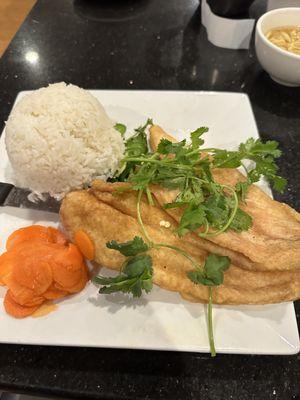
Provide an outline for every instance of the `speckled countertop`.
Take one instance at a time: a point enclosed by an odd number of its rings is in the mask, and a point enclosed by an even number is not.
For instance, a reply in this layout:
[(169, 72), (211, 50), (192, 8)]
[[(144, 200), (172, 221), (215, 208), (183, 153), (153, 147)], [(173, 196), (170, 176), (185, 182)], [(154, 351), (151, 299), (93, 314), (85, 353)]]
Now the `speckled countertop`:
[[(62, 80), (88, 88), (107, 89), (157, 89), (233, 91), (248, 93), (251, 101), (260, 133), (263, 139), (277, 139), (284, 153), (279, 164), (281, 174), (288, 178), (289, 186), (285, 194), (277, 197), (300, 210), (300, 89), (285, 88), (274, 83), (258, 65), (253, 50), (234, 51), (216, 48), (207, 41), (205, 29), (200, 25), (200, 9), (198, 0), (126, 0), (121, 1), (89, 0), (39, 0), (0, 61), (0, 121), (3, 126), (18, 91), (33, 89)], [(213, 361), (208, 355), (189, 353), (137, 351), (101, 349), (0, 345), (0, 390), (41, 394), (70, 398), (111, 399), (260, 399), (264, 400), (273, 399), (284, 400), (300, 398), (299, 378), (300, 372), (300, 356), (250, 356), (220, 355)], [(252, 7), (252, 15), (256, 17), (264, 11), (264, 1), (257, 0)], [(299, 321), (300, 306), (296, 306)]]

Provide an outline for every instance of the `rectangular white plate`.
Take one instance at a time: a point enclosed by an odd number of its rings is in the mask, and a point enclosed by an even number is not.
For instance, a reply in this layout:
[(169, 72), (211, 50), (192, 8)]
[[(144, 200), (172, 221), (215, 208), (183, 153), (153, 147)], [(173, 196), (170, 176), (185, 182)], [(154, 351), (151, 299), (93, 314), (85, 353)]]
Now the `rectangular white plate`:
[[(96, 287), (89, 283), (84, 291), (61, 302), (56, 311), (42, 318), (27, 318), (23, 320), (16, 320), (6, 314), (0, 301), (0, 342), (43, 345), (84, 346), (209, 352), (205, 306), (184, 301), (179, 295), (155, 287), (152, 293), (137, 300), (124, 300), (124, 295), (98, 296)], [(257, 129), (249, 101), (245, 94), (209, 92), (112, 91), (97, 90), (92, 92), (103, 104), (112, 118), (127, 125), (130, 130), (145, 122), (147, 117), (152, 117), (154, 121), (179, 138), (183, 137), (192, 130), (202, 125), (210, 127), (210, 132), (206, 136), (206, 145), (231, 148), (250, 137), (258, 137)], [(294, 354), (299, 351), (299, 337), (293, 303), (263, 306), (214, 307), (214, 326), (217, 351), (221, 353)], [(35, 223), (58, 226), (58, 216), (48, 213), (7, 207), (0, 209), (0, 250), (3, 251), (7, 236), (17, 228)], [(0, 140), (0, 181), (11, 181), (10, 168), (5, 150), (3, 133)], [(0, 287), (0, 298), (4, 297), (5, 289)], [(16, 100), (25, 94), (21, 92)]]

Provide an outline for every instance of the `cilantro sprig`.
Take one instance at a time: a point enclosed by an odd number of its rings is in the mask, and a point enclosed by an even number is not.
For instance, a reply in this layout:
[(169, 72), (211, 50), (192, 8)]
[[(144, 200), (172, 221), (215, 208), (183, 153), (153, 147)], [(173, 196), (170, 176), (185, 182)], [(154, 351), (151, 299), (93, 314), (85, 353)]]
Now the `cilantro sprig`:
[(210, 254), (206, 259), (203, 269), (198, 269), (194, 271), (189, 271), (187, 274), (190, 280), (197, 284), (201, 284), (212, 287), (217, 286), (223, 283), (224, 275), (223, 273), (229, 268), (230, 263), (230, 259), (225, 256), (219, 256), (214, 254)]
[[(213, 166), (219, 168), (237, 168), (241, 166), (245, 168), (247, 176), (247, 182), (239, 182), (236, 186), (236, 190), (240, 197), (244, 200), (246, 196), (246, 192), (249, 186), (254, 183), (259, 181), (262, 176), (266, 177), (276, 191), (283, 193), (287, 183), (286, 180), (277, 174), (278, 170), (278, 167), (275, 163), (275, 159), (281, 156), (281, 152), (278, 148), (278, 142), (274, 141), (268, 141), (264, 143), (259, 139), (249, 138), (245, 143), (241, 143), (237, 151), (229, 151), (217, 149), (209, 149), (213, 156)], [(254, 162), (254, 166), (248, 169), (244, 167), (243, 161), (245, 160), (249, 160)]]
[[(129, 138), (125, 143), (125, 157), (123, 161), (120, 170), (118, 170), (116, 176), (110, 180), (113, 181), (118, 181), (122, 182), (127, 181), (129, 177), (134, 171), (141, 163), (138, 161), (125, 161), (126, 157), (139, 157), (149, 153), (147, 141), (147, 137), (146, 132), (147, 127), (153, 124), (152, 120), (148, 119), (145, 124), (145, 125), (138, 127), (135, 131), (134, 135)], [(123, 124), (116, 124), (115, 127), (121, 134), (124, 129), (119, 126)]]
[(211, 352), (213, 358), (216, 354), (214, 342), (212, 315), (213, 293), (213, 287), (217, 286), (222, 284), (224, 279), (224, 272), (229, 268), (230, 264), (230, 260), (227, 256), (222, 256), (211, 254), (206, 258), (204, 265), (202, 269), (197, 268), (196, 270), (187, 272), (187, 276), (193, 283), (208, 286), (209, 290), (208, 313), (208, 333)]
[(147, 243), (141, 237), (135, 236), (134, 239), (127, 242), (121, 243), (114, 240), (106, 243), (107, 248), (115, 250), (119, 252), (124, 256), (128, 257), (122, 266), (119, 274), (115, 277), (108, 277), (98, 276), (93, 279), (94, 283), (102, 285), (99, 290), (99, 294), (109, 294), (117, 292), (130, 293), (135, 297), (140, 297), (144, 290), (147, 294), (151, 291), (153, 284), (153, 278), (152, 259), (147, 252), (152, 249), (168, 248), (180, 254), (190, 261), (195, 270), (187, 272), (187, 277), (196, 284), (201, 284), (209, 286), (208, 317), (208, 334), (211, 353), (213, 357), (216, 355), (214, 340), (212, 316), (212, 287), (223, 283), (223, 273), (229, 266), (230, 262), (229, 258), (216, 255), (209, 255), (205, 261), (203, 269), (194, 258), (184, 250), (176, 246), (165, 243), (154, 243), (148, 233), (142, 219), (140, 205), (143, 192), (144, 191), (140, 190), (137, 199), (137, 217), (142, 231)]
[(125, 134), (127, 129), (126, 125), (125, 125), (121, 123), (116, 123), (114, 126), (115, 129), (120, 133), (123, 138)]
[[(281, 154), (276, 141), (263, 142), (251, 138), (240, 145), (236, 152), (213, 148), (205, 149), (201, 147), (204, 143), (202, 136), (209, 129), (205, 127), (201, 127), (190, 133), (190, 144), (185, 140), (175, 143), (163, 138), (155, 152), (150, 152), (147, 143), (146, 128), (154, 123), (149, 118), (145, 125), (136, 129), (134, 135), (125, 142), (126, 151), (121, 168), (112, 180), (129, 182), (131, 189), (138, 191), (137, 202), (137, 218), (144, 238), (136, 237), (131, 241), (120, 243), (114, 240), (106, 244), (108, 248), (118, 251), (127, 258), (121, 267), (119, 275), (109, 278), (97, 275), (93, 281), (101, 286), (98, 292), (107, 294), (117, 292), (130, 293), (135, 297), (141, 297), (143, 290), (147, 293), (151, 290), (153, 283), (152, 257), (147, 253), (152, 249), (168, 248), (180, 254), (191, 262), (194, 269), (187, 272), (187, 276), (193, 283), (207, 286), (209, 291), (208, 302), (208, 332), (211, 354), (215, 357), (215, 351), (212, 316), (213, 288), (222, 284), (224, 279), (224, 273), (231, 265), (228, 257), (211, 254), (206, 258), (203, 267), (189, 254), (181, 248), (165, 243), (154, 243), (148, 233), (143, 223), (140, 206), (143, 193), (146, 194), (150, 205), (154, 204), (150, 188), (150, 184), (158, 184), (168, 189), (178, 189), (178, 195), (172, 203), (164, 204), (165, 209), (181, 207), (183, 211), (177, 230), (178, 235), (182, 236), (188, 232), (198, 230), (198, 235), (202, 237), (214, 236), (231, 229), (237, 232), (250, 229), (253, 219), (240, 207), (240, 203), (246, 200), (248, 187), (265, 175), (276, 191), (283, 191), (286, 184), (285, 179), (277, 175), (278, 170), (275, 161)], [(246, 173), (246, 181), (238, 182), (234, 187), (220, 184), (214, 180), (213, 174), (214, 168), (237, 168), (242, 166)], [(123, 135), (127, 129), (121, 124), (116, 124), (115, 128)], [(252, 160), (252, 165), (248, 170), (245, 166), (245, 160)]]
[(110, 277), (98, 276), (93, 278), (93, 282), (103, 286), (99, 289), (99, 293), (104, 294), (109, 294), (117, 292), (130, 293), (135, 297), (140, 297), (143, 290), (147, 293), (151, 291), (153, 285), (152, 281), (153, 271), (151, 257), (147, 254), (144, 253), (149, 250), (149, 246), (145, 243), (141, 237), (136, 237), (132, 240), (124, 243), (119, 243), (115, 241), (108, 242), (106, 245), (109, 249), (113, 249), (120, 252), (123, 256), (129, 256), (122, 266), (121, 271), (116, 277)]
[(127, 257), (131, 256), (135, 256), (141, 253), (145, 252), (149, 250), (149, 246), (145, 243), (141, 237), (135, 236), (133, 240), (127, 242), (121, 243), (118, 242), (114, 240), (111, 241), (106, 244), (107, 248), (112, 249), (118, 251), (123, 255)]
[[(201, 237), (215, 236), (230, 229), (239, 232), (250, 229), (253, 219), (240, 206), (240, 202), (245, 201), (249, 186), (264, 176), (272, 183), (275, 190), (282, 191), (286, 183), (285, 179), (277, 175), (278, 169), (274, 160), (281, 155), (277, 142), (271, 141), (264, 143), (259, 139), (250, 138), (239, 146), (238, 151), (231, 151), (213, 148), (207, 149), (201, 148), (204, 143), (203, 134), (209, 131), (207, 127), (201, 127), (190, 133), (190, 144), (185, 140), (175, 143), (165, 139), (161, 140), (156, 151), (152, 153), (148, 150), (145, 129), (153, 123), (149, 119), (144, 126), (137, 129), (135, 135), (126, 142), (126, 152), (123, 162), (125, 166), (123, 172), (114, 179), (131, 183), (131, 189), (145, 191), (150, 204), (154, 204), (150, 189), (150, 184), (157, 184), (169, 189), (177, 189), (179, 192), (174, 202), (163, 205), (166, 209), (180, 207), (183, 211), (177, 232), (180, 237), (188, 232), (198, 230)], [(246, 181), (237, 183), (234, 187), (222, 185), (215, 181), (213, 174), (214, 168), (230, 168), (245, 167), (245, 160), (252, 161), (253, 166), (246, 170)]]

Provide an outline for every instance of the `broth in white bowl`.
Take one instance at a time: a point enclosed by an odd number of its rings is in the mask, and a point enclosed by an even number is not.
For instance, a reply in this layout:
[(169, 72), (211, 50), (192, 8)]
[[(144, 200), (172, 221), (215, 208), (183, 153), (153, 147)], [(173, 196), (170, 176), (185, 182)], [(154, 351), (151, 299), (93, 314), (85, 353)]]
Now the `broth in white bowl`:
[[(300, 55), (293, 51), (289, 51), (289, 46), (294, 50), (298, 50), (298, 39), (294, 38), (295, 34), (298, 35), (298, 31), (294, 27), (300, 27), (300, 7), (289, 7), (270, 11), (262, 15), (259, 19), (256, 26), (255, 41), (255, 45), (257, 57), (261, 65), (269, 74), (274, 81), (283, 85), (290, 86), (300, 86)], [(293, 33), (293, 38), (290, 35), (290, 28)], [(288, 44), (290, 39), (292, 43), (292, 47)]]
[(279, 47), (284, 50), (300, 55), (300, 26), (286, 26), (282, 27), (274, 28), (267, 32), (266, 38), (270, 41), (275, 45)]

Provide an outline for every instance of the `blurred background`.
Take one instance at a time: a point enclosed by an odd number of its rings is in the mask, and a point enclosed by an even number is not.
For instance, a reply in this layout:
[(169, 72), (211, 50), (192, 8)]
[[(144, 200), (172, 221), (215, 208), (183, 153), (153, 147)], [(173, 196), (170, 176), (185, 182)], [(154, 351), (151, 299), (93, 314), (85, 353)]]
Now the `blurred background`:
[(0, 25), (1, 29), (0, 38), (0, 57), (1, 57), (11, 40), (17, 31), (29, 12), (36, 2), (36, 0), (0, 0)]

